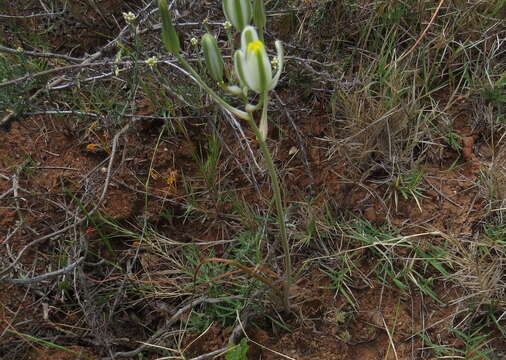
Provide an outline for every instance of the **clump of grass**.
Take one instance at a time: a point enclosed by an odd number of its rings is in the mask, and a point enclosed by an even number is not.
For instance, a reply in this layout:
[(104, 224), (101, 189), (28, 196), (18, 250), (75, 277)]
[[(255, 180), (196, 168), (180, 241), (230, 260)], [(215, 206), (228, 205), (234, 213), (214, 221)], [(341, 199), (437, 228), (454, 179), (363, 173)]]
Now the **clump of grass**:
[(420, 212), (423, 212), (421, 204), (420, 199), (424, 197), (423, 192), (422, 183), (424, 174), (422, 169), (412, 169), (411, 171), (397, 175), (395, 179), (387, 183), (391, 188), (393, 192), (395, 207), (397, 209), (399, 201), (399, 197), (405, 200), (411, 199), (415, 200)]
[(197, 162), (199, 167), (199, 171), (204, 179), (206, 184), (209, 189), (213, 189), (216, 185), (218, 180), (219, 172), (218, 174), (219, 168), (220, 148), (220, 144), (218, 136), (215, 133), (208, 138), (206, 149), (199, 149), (199, 153), (195, 153), (194, 156)]
[[(394, 229), (387, 229), (377, 228), (365, 220), (356, 218), (354, 225), (349, 225), (347, 230), (348, 236), (357, 241), (379, 258), (374, 268), (374, 272), (379, 280), (387, 284), (392, 283), (402, 291), (407, 291), (413, 285), (420, 291), (430, 297), (439, 304), (443, 304), (434, 291), (434, 278), (448, 276), (447, 263), (445, 256), (446, 252), (445, 248), (433, 246), (426, 249), (415, 239), (420, 236), (438, 235), (437, 232), (404, 237), (396, 234)], [(403, 254), (409, 254), (401, 257), (396, 253), (401, 250)]]
[(444, 358), (450, 357), (470, 359), (476, 360), (481, 359), (485, 360), (494, 359), (488, 356), (493, 354), (493, 350), (488, 345), (491, 341), (490, 334), (483, 334), (484, 327), (479, 327), (476, 329), (467, 329), (464, 331), (453, 328), (448, 329), (463, 345), (461, 346), (453, 346), (449, 344), (438, 344), (434, 342), (427, 336), (423, 335), (421, 336), (425, 344), (424, 350), (428, 350), (433, 354), (439, 357)]
[[(353, 74), (355, 81), (363, 85), (348, 89), (337, 83), (332, 99), (336, 119), (335, 144), (329, 153), (347, 157), (364, 172), (371, 173), (380, 168), (395, 179), (398, 168), (408, 172), (417, 164), (431, 158), (444, 156), (442, 149), (449, 147), (459, 153), (461, 141), (454, 129), (452, 109), (464, 98), (479, 105), (483, 99), (475, 96), (486, 94), (496, 104), (500, 103), (501, 75), (504, 70), (498, 50), (501, 41), (493, 37), (482, 37), (483, 30), (490, 34), (501, 33), (499, 20), (490, 15), (477, 19), (473, 10), (484, 7), (487, 14), (493, 13), (493, 6), (475, 5), (468, 8), (452, 3), (445, 3), (439, 8), (421, 1), (408, 4), (380, 1), (360, 6), (356, 5), (341, 8), (341, 13), (354, 18), (360, 26), (344, 27), (339, 34), (341, 42), (333, 45), (345, 71)], [(421, 27), (437, 9), (438, 13), (425, 28)], [(345, 46), (358, 42), (356, 46)]]

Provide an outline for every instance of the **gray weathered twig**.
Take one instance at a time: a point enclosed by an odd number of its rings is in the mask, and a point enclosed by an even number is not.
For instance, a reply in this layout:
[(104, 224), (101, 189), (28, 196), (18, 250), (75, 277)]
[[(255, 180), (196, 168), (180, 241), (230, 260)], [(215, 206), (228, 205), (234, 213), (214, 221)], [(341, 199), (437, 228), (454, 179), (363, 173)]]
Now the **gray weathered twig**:
[(51, 272), (36, 276), (31, 278), (27, 278), (23, 279), (23, 278), (12, 279), (6, 278), (0, 279), (0, 282), (5, 282), (14, 284), (19, 285), (31, 285), (45, 280), (65, 274), (70, 272), (74, 270), (76, 266), (77, 266), (84, 260), (83, 256), (76, 261), (70, 264), (64, 268)]
[[(210, 298), (206, 296), (202, 296), (192, 301), (186, 305), (177, 310), (166, 322), (165, 326), (156, 331), (146, 342), (135, 349), (131, 351), (123, 352), (116, 352), (113, 357), (124, 357), (131, 358), (135, 356), (148, 347), (148, 344), (153, 342), (183, 316), (183, 315), (194, 307), (200, 304), (207, 303), (214, 304), (230, 300), (239, 299), (243, 296), (231, 296), (219, 298)], [(110, 358), (106, 358), (102, 360), (112, 359)]]
[(72, 62), (80, 62), (84, 60), (84, 58), (77, 58), (65, 55), (55, 53), (45, 52), (39, 52), (21, 49), (15, 49), (0, 45), (0, 52), (12, 54), (22, 54), (28, 56), (34, 57), (51, 58), (57, 58), (65, 60)]

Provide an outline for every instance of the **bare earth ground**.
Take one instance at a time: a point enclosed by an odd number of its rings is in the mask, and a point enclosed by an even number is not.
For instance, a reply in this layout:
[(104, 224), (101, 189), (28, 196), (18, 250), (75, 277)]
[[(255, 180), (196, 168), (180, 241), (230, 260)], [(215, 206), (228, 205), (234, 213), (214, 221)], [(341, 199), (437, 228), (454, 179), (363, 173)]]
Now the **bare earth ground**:
[[(253, 330), (250, 336), (262, 345), (297, 359), (379, 359), (392, 350), (389, 345), (391, 341), (395, 342), (398, 359), (408, 359), (420, 342), (410, 337), (430, 324), (438, 324), (429, 330), (435, 337), (448, 337), (447, 325), (457, 321), (454, 310), (462, 304), (440, 306), (429, 298), (420, 299), (419, 294), (405, 295), (395, 289), (382, 287), (380, 283), (367, 286), (358, 279), (353, 294), (357, 304), (357, 310), (345, 328), (336, 319), (346, 302), (332, 290), (325, 288), (330, 281), (315, 269), (297, 284), (298, 294), (294, 301), (297, 311), (287, 325), (294, 330), (290, 333), (270, 328)], [(9, 131), (0, 132), (0, 153), (6, 155), (1, 161), (1, 169), (6, 172), (21, 165), (20, 160), (30, 159), (33, 168), (28, 176), (19, 182), (20, 189), (30, 189), (31, 194), (23, 195), (23, 208), (27, 209), (24, 220), (31, 227), (12, 239), (13, 254), (36, 237), (48, 232), (48, 225), (65, 219), (65, 211), (48, 201), (66, 197), (61, 191), (63, 182), (75, 191), (89, 183), (100, 183), (99, 173), (89, 177), (90, 171), (101, 165), (104, 155), (92, 153), (68, 134), (61, 121), (38, 116), (13, 123)], [(393, 224), (409, 223), (412, 233), (420, 233), (419, 229), (440, 229), (448, 233), (474, 236), (473, 229), (483, 216), (483, 195), (475, 184), (480, 168), (489, 165), (486, 157), (478, 155), (476, 149), (485, 150), (483, 145), (474, 148), (468, 161), (463, 162), (458, 170), (448, 171), (446, 167), (425, 165), (431, 186), (421, 201), (422, 213), (414, 200), (408, 201), (401, 200), (396, 211), (391, 215)], [(113, 219), (128, 220), (142, 212), (143, 190), (135, 179), (146, 175), (145, 163), (150, 156), (151, 149), (149, 145), (156, 141), (156, 133), (141, 127), (127, 138), (129, 150), (126, 165), (116, 173), (102, 210)], [(33, 295), (14, 285), (4, 285), (1, 295), (3, 326), (27, 320), (31, 326), (72, 328), (76, 320), (71, 313), (58, 308), (65, 304), (56, 294), (52, 300), (49, 319), (44, 319), (43, 306)], [(367, 190), (357, 187), (341, 187), (330, 178), (335, 171), (342, 171), (346, 177), (346, 167), (337, 170), (332, 163), (315, 166), (316, 184), (325, 184), (326, 190), (354, 213), (361, 214), (373, 224), (385, 223), (385, 205), (374, 197), (382, 198), (383, 187), (371, 184)], [(167, 174), (175, 168), (187, 173), (193, 170), (184, 164), (190, 158), (185, 149), (192, 145), (181, 143), (159, 153), (155, 158), (154, 167), (159, 174)], [(220, 240), (220, 233), (206, 227), (198, 228), (177, 225), (169, 226), (171, 237), (189, 241), (193, 239)], [(211, 351), (225, 343), (224, 329), (214, 327), (195, 344), (195, 354)], [(23, 260), (28, 265), (39, 257), (51, 262), (51, 240), (29, 250)], [(458, 289), (439, 287), (435, 293), (444, 304), (450, 304), (461, 296)], [(6, 206), (0, 210), (3, 231), (15, 226), (16, 210)], [(251, 358), (279, 359), (274, 353), (257, 348)], [(290, 181), (294, 193), (308, 181), (303, 174)], [(45, 354), (47, 359), (69, 359), (74, 357), (57, 352)], [(119, 240), (113, 246), (127, 253), (133, 244)], [(168, 203), (152, 201), (149, 211), (155, 213)], [(158, 184), (154, 180), (152, 193), (163, 192), (164, 183)], [(6, 181), (0, 181), (0, 192), (6, 192), (12, 185)], [(363, 261), (359, 270), (362, 274), (370, 272), (370, 265)], [(497, 348), (506, 351), (506, 345), (497, 334)], [(311, 163), (319, 164), (317, 149), (310, 158)], [(162, 265), (155, 259), (151, 259), (154, 272)], [(34, 349), (33, 359), (41, 359), (40, 350)], [(390, 340), (386, 328), (396, 329)], [(303, 164), (291, 165), (304, 173)], [(178, 197), (176, 193), (167, 196), (167, 200)], [(139, 188), (136, 192), (122, 184)], [(425, 241), (439, 241), (428, 236)], [(506, 182), (498, 184), (505, 190)], [(314, 149), (319, 145), (315, 139)]]
[[(483, 224), (490, 216), (490, 194), (481, 186), (484, 174), (493, 173), (494, 198), (506, 198), (506, 152), (490, 140), (490, 134), (475, 127), (472, 105), (465, 99), (446, 108), (453, 118), (460, 151), (447, 147), (417, 166), (423, 170), (422, 197), (395, 196), (391, 185), (382, 183), (380, 173), (364, 177), (345, 155), (333, 154), (326, 138), (332, 128), (327, 104), (316, 97), (309, 112), (292, 112), (290, 120), (283, 109), (296, 109), (298, 104), (306, 102), (305, 95), (280, 89), (274, 106), (271, 146), (277, 164), (281, 167), (292, 219), (307, 211), (316, 218), (325, 216), (330, 203), (333, 217), (347, 216), (349, 224), (357, 221), (377, 229), (392, 225), (403, 231), (397, 235), (402, 243), (409, 235), (421, 250), (454, 243), (454, 264), (473, 260), (477, 277), (490, 258), (465, 259), (466, 243), (484, 240)], [(376, 248), (337, 234), (327, 239), (328, 253), (316, 251), (317, 244), (294, 246), (295, 269), (303, 269), (293, 290), (293, 313), (280, 315), (274, 298), (262, 313), (255, 313), (246, 330), (250, 343), (249, 359), (426, 359), (438, 357), (423, 349), (421, 333), (437, 342), (463, 350), (465, 343), (449, 329), (469, 318), (468, 306), (476, 306), (477, 298), (464, 283), (446, 281), (436, 269), (426, 269), (434, 297), (411, 285), (404, 288), (371, 276), (378, 268)], [(111, 230), (112, 225), (99, 225), (99, 218), (90, 218), (70, 230), (78, 241), (86, 241), (89, 256), (76, 275), (71, 272), (33, 287), (0, 282), (0, 358), (13, 359), (11, 346), (24, 350), (14, 358), (52, 360), (85, 358), (98, 359), (111, 355), (103, 349), (132, 350), (158, 330), (193, 292), (187, 289), (177, 296), (142, 296), (150, 291), (170, 288), (169, 264), (151, 243), (144, 247), (136, 238)], [(44, 114), (17, 118), (0, 132), (0, 195), (15, 189), (14, 196), (0, 199), (0, 236), (4, 244), (2, 258), (10, 262), (26, 245), (71, 223), (76, 216), (83, 216), (82, 206), (98, 200), (105, 180), (114, 131), (75, 115), (56, 116)], [(197, 243), (201, 256), (227, 257), (225, 245), (208, 245), (233, 237), (235, 226), (241, 221), (230, 203), (217, 200), (219, 191), (208, 191), (195, 157), (196, 150), (206, 139), (208, 120), (195, 118), (185, 121), (187, 136), (173, 136), (157, 145), (163, 120), (138, 120), (122, 138), (110, 182), (99, 210), (101, 218), (126, 229), (138, 230), (141, 217), (158, 233), (181, 244)], [(236, 197), (261, 208), (271, 196), (266, 175), (257, 170), (258, 192), (237, 164), (248, 164), (249, 155), (236, 138), (235, 129), (226, 123), (222, 125), (220, 162), (228, 164), (217, 173), (219, 186), (234, 189)], [(56, 249), (67, 239), (56, 235), (27, 248), (18, 263), (33, 276), (64, 267), (68, 256), (77, 259), (77, 254), (63, 254)], [(205, 332), (186, 331), (180, 341), (188, 359), (226, 346), (234, 326), (215, 321)], [(320, 265), (341, 270), (342, 255), (353, 248), (355, 270), (347, 276), (346, 288), (338, 289)], [(506, 342), (497, 327), (486, 328), (492, 359), (506, 359)], [(133, 115), (158, 115), (159, 106), (143, 95), (135, 97)], [(197, 218), (187, 217), (187, 182), (192, 185), (203, 214)], [(109, 289), (111, 293), (101, 292), (96, 314), (83, 312), (75, 303), (88, 301), (98, 289)], [(106, 330), (102, 326), (101, 302), (121, 302)], [(35, 330), (39, 337), (66, 347), (63, 351), (26, 337)], [(104, 42), (94, 37), (92, 42), (82, 46), (85, 53)], [(399, 247), (397, 257), (414, 258), (411, 249)], [(119, 285), (138, 289), (116, 297)], [(185, 327), (186, 316), (178, 321), (173, 333)], [(450, 93), (437, 94), (443, 107)], [(114, 14), (120, 19), (119, 12), (103, 8), (104, 14)], [(109, 231), (116, 234), (105, 240), (101, 233)], [(147, 352), (143, 359), (156, 359), (157, 355)], [(205, 295), (205, 287), (196, 289), (198, 295)], [(444, 266), (449, 273), (460, 269), (454, 268)], [(111, 9), (120, 8), (111, 0)], [(82, 282), (78, 293), (75, 282)], [(246, 130), (246, 139), (254, 136)], [(135, 267), (130, 259), (139, 259)], [(461, 358), (473, 358), (471, 352)], [(302, 133), (304, 146), (298, 141)]]

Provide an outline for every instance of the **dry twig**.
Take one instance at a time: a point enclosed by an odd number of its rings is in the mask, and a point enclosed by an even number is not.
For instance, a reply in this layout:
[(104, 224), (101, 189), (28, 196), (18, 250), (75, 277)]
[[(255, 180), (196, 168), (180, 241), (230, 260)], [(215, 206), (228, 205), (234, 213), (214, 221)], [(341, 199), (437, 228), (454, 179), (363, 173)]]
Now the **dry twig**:
[(40, 275), (30, 278), (24, 278), (10, 279), (6, 278), (0, 279), (0, 282), (5, 282), (14, 284), (19, 285), (32, 285), (39, 282), (68, 273), (74, 270), (78, 265), (84, 261), (84, 257), (81, 257), (76, 261), (70, 264), (64, 268), (51, 272)]

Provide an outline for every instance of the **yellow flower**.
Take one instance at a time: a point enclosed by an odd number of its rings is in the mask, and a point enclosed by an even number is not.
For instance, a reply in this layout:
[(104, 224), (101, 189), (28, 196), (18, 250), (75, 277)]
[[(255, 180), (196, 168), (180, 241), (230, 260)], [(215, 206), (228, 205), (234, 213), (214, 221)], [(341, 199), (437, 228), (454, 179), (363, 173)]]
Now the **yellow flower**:
[(270, 62), (263, 42), (258, 37), (256, 30), (252, 26), (248, 26), (242, 31), (241, 42), (241, 49), (236, 51), (234, 55), (234, 61), (235, 71), (241, 83), (257, 93), (262, 94), (267, 92), (276, 86), (282, 69), (283, 59), (283, 53), (280, 41), (276, 41), (276, 46), (278, 54), (278, 66), (276, 74), (273, 77), (271, 62)]
[(169, 186), (169, 192), (175, 192), (176, 190), (176, 178), (178, 171), (176, 170), (173, 170), (169, 171), (169, 174), (166, 180), (166, 182)]

